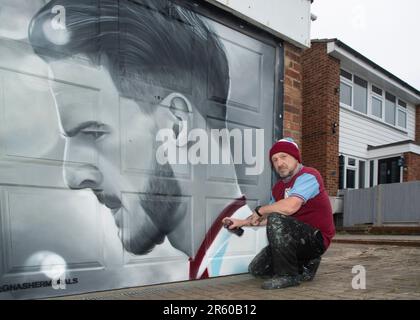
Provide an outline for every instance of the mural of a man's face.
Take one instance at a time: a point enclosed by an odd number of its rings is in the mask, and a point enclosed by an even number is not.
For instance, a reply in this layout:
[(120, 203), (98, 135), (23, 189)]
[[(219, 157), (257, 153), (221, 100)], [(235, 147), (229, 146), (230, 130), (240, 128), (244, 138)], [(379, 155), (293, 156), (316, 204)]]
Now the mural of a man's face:
[[(122, 192), (139, 192), (143, 194), (181, 194), (178, 184), (164, 184), (157, 177), (161, 175), (172, 175), (171, 166), (158, 166), (155, 155), (157, 131), (162, 128), (170, 128), (179, 122), (172, 109), (164, 105), (176, 99), (187, 99), (180, 94), (173, 93), (158, 104), (121, 98), (119, 111), (113, 101), (101, 101), (99, 115), (95, 115), (90, 109), (89, 95), (85, 96), (57, 82), (51, 82), (52, 89), (65, 142), (65, 149), (63, 171), (63, 179), (70, 189), (91, 189), (101, 203), (111, 210), (120, 231), (120, 236), (128, 250), (137, 253), (145, 253), (155, 245), (162, 242), (165, 235), (181, 222), (186, 208), (180, 208), (177, 202), (165, 201), (166, 208), (154, 206), (152, 202), (140, 197), (122, 198)], [(126, 166), (135, 161), (133, 166), (149, 173), (137, 178), (124, 172)], [(66, 60), (51, 64), (52, 73), (56, 70), (55, 66), (66, 62)], [(156, 226), (158, 221), (164, 219), (166, 226)], [(135, 235), (140, 235), (141, 241), (135, 241)], [(121, 159), (119, 155), (124, 155), (127, 159)], [(85, 73), (84, 77), (94, 77)], [(101, 74), (106, 80), (107, 74)], [(109, 90), (116, 90), (110, 85)], [(123, 145), (126, 150), (120, 150)]]
[[(85, 6), (83, 1), (62, 1), (51, 1), (34, 17), (30, 29), (30, 39), (40, 56), (46, 56), (54, 79), (82, 79), (76, 83), (85, 83), (87, 87), (79, 86), (75, 87), (61, 81), (51, 81), (51, 90), (55, 101), (62, 134), (65, 139), (63, 178), (70, 189), (91, 189), (100, 203), (107, 207), (113, 215), (125, 248), (132, 253), (141, 254), (149, 252), (156, 244), (160, 244), (179, 224), (185, 216), (186, 208), (179, 202), (170, 200), (150, 201), (149, 196), (171, 195), (175, 196), (182, 195), (182, 189), (176, 179), (176, 172), (186, 172), (188, 165), (159, 165), (156, 160), (157, 134), (160, 129), (167, 128), (174, 129), (175, 137), (179, 133), (181, 121), (187, 121), (190, 128), (202, 117), (200, 110), (208, 85), (199, 81), (207, 78), (198, 76), (194, 81), (194, 93), (189, 98), (175, 89), (168, 89), (174, 81), (178, 83), (188, 78), (192, 57), (185, 38), (199, 37), (186, 23), (176, 24), (152, 9), (159, 7), (159, 1), (150, 2), (150, 9), (133, 4), (124, 12), (130, 12), (127, 16), (109, 17), (107, 26), (123, 28), (127, 23), (127, 33), (121, 32), (120, 41), (116, 41), (111, 30), (109, 34), (96, 34), (93, 38), (89, 38), (92, 30), (97, 30), (98, 24), (93, 23), (88, 10), (96, 18), (97, 8)], [(54, 31), (47, 27), (62, 9), (66, 10), (67, 30), (58, 30), (60, 40), (54, 43)], [(74, 54), (89, 58), (89, 63), (97, 66), (68, 67), (75, 64)], [(167, 39), (168, 32), (177, 30), (184, 32), (180, 39)], [(174, 247), (185, 252), (189, 251), (178, 242)], [(147, 18), (142, 24), (130, 25), (130, 21), (141, 21)], [(229, 76), (225, 75), (220, 81), (223, 86)], [(199, 24), (194, 27), (202, 31), (205, 25)], [(209, 60), (202, 66), (207, 73)], [(152, 34), (146, 34), (152, 30), (151, 23), (155, 24)], [(172, 182), (160, 178), (174, 178)], [(201, 40), (206, 41), (202, 46), (206, 49), (208, 40)], [(190, 23), (200, 21), (193, 18)], [(113, 8), (110, 1), (109, 11)], [(223, 53), (217, 52), (223, 59)], [(43, 51), (47, 46), (49, 51)]]

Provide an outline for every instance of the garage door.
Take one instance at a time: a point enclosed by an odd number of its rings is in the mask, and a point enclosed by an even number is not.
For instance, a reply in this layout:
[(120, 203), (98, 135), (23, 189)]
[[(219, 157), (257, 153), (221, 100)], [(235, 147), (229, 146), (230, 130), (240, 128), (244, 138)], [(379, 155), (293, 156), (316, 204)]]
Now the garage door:
[(241, 238), (221, 228), (220, 219), (225, 216), (247, 217), (257, 204), (268, 202), (272, 177), (266, 155), (273, 139), (274, 89), (276, 48), (196, 13), (194, 7), (172, 5), (170, 1), (125, 0), (115, 1), (12, 1), (0, 0), (1, 14), (17, 17), (13, 20), (2, 19), (0, 23), (0, 263), (0, 298), (44, 297), (209, 277), (245, 272), (250, 261), (266, 242), (264, 228), (247, 229)]

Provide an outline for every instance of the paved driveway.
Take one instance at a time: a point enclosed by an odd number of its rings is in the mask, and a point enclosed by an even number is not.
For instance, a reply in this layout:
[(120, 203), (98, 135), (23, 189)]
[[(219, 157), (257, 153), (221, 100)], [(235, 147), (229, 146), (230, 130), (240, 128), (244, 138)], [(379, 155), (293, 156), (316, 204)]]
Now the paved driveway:
[[(196, 281), (175, 283), (126, 289), (67, 297), (66, 299), (180, 299), (209, 299), (236, 299), (240, 300), (255, 299), (420, 299), (420, 247), (410, 247), (389, 245), (332, 243), (331, 247), (324, 256), (317, 275), (313, 281), (304, 283), (297, 287), (268, 291), (260, 289), (261, 281), (247, 274)], [(363, 266), (366, 272), (366, 289), (352, 289), (352, 279), (361, 273), (352, 273), (352, 268), (357, 265)]]

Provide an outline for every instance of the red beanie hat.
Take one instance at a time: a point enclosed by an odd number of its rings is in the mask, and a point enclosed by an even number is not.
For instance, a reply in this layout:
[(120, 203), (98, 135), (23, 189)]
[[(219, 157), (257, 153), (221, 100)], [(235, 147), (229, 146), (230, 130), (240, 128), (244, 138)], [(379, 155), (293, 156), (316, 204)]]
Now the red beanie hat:
[(269, 158), (270, 162), (273, 155), (277, 153), (282, 152), (286, 153), (292, 156), (300, 163), (302, 162), (300, 152), (298, 147), (296, 143), (290, 138), (285, 138), (287, 139), (282, 139), (276, 142), (271, 148), (269, 152)]

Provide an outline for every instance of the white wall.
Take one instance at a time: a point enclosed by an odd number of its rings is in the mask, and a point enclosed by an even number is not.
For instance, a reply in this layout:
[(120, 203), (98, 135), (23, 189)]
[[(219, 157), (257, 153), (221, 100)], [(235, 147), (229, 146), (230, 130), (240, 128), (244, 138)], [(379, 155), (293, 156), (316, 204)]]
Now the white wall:
[(407, 105), (407, 134), (376, 121), (360, 115), (344, 107), (340, 107), (340, 127), (339, 148), (339, 152), (342, 153), (362, 158), (367, 158), (368, 156), (367, 145), (377, 146), (406, 140), (414, 140), (415, 136), (415, 106)]
[(310, 14), (311, 0), (206, 0), (214, 4), (222, 4), (226, 9), (230, 9), (255, 21), (270, 29), (275, 33), (282, 38), (302, 47), (310, 47)]

